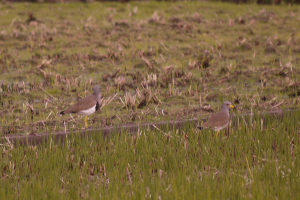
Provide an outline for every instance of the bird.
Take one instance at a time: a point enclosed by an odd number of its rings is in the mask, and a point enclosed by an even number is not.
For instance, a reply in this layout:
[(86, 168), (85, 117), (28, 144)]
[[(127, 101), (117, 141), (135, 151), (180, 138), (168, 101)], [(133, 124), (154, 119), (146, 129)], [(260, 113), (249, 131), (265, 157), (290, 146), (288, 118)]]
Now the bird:
[(229, 123), (229, 112), (230, 108), (234, 108), (234, 107), (231, 102), (227, 101), (224, 101), (221, 107), (221, 110), (213, 115), (201, 126), (197, 127), (198, 128), (201, 130), (202, 129), (212, 129), (215, 131), (217, 131), (217, 135), (218, 135), (219, 131), (225, 128)]
[(60, 115), (62, 115), (70, 113), (75, 113), (80, 115), (84, 115), (85, 117), (84, 122), (85, 120), (85, 125), (86, 129), (88, 127), (87, 122), (87, 116), (92, 114), (99, 110), (101, 103), (101, 89), (99, 85), (95, 85), (93, 89), (93, 93), (90, 95), (83, 98), (76, 103), (65, 110), (60, 112)]

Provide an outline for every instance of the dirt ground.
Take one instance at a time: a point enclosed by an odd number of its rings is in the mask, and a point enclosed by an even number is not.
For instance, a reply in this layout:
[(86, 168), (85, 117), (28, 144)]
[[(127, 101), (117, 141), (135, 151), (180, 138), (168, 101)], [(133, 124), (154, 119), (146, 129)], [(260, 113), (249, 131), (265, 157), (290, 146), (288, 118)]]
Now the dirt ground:
[(299, 58), (300, 49), (299, 24), (300, 14), (298, 7), (278, 6), (241, 5), (201, 2), (179, 2), (175, 3), (155, 2), (132, 2), (128, 3), (65, 3), (60, 4), (2, 3), (0, 7), (0, 105), (1, 131), (3, 135), (12, 134), (36, 134), (49, 131), (61, 131), (65, 129), (81, 129), (84, 125), (82, 116), (70, 115), (60, 117), (58, 113), (81, 98), (91, 93), (95, 84), (102, 86), (102, 110), (88, 117), (88, 125), (98, 127), (134, 123), (206, 116), (218, 110), (223, 100), (230, 100), (236, 107), (235, 114), (291, 108), (299, 108)]

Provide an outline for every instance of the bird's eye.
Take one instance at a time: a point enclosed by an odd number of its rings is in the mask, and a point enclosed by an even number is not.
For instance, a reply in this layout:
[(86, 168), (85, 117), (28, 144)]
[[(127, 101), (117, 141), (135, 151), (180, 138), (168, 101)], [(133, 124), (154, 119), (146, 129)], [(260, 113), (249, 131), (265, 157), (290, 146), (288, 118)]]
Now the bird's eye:
[(228, 106), (229, 106), (229, 104), (225, 104)]

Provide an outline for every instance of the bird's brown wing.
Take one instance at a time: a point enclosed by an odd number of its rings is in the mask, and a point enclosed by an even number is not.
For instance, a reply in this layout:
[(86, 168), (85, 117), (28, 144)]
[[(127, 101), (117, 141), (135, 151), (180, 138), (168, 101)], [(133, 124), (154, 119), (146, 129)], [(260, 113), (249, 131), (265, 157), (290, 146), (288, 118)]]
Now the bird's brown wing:
[(225, 126), (228, 122), (229, 121), (229, 117), (227, 113), (223, 111), (221, 111), (211, 116), (202, 126), (204, 128), (209, 128), (220, 127)]
[(77, 113), (83, 110), (87, 110), (92, 107), (96, 105), (97, 101), (95, 96), (94, 95), (90, 95), (80, 100), (75, 104), (71, 106), (67, 109), (66, 110), (61, 112), (60, 114), (75, 113)]

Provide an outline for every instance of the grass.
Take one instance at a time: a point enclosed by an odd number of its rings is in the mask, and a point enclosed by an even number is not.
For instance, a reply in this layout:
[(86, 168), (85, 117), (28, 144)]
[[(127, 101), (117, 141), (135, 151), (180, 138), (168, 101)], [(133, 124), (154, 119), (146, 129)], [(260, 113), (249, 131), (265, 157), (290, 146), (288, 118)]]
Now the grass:
[(3, 135), (14, 134), (39, 134), (47, 129), (51, 130), (64, 129), (64, 121), (76, 130), (84, 124), (82, 118), (77, 116), (72, 117), (68, 115), (60, 118), (57, 113), (91, 92), (94, 85), (98, 84), (102, 87), (103, 105), (101, 111), (89, 117), (89, 125), (98, 126), (117, 125), (126, 123), (188, 118), (206, 115), (218, 110), (223, 100), (230, 100), (236, 107), (236, 114), (250, 112), (251, 107), (255, 110), (265, 111), (284, 108), (299, 108), (299, 46), (298, 13), (298, 7), (278, 6), (239, 5), (211, 2), (132, 2), (125, 4), (107, 3), (59, 3), (55, 4), (9, 3), (1, 3), (0, 12), (3, 16), (0, 21), (0, 74), (0, 109), (1, 123), (0, 130)]
[[(73, 3), (61, 4), (1, 3), (0, 8), (0, 92), (0, 130), (3, 136), (11, 134), (36, 134), (64, 129), (64, 121), (70, 131), (76, 133), (83, 124), (83, 119), (77, 116), (60, 118), (57, 113), (79, 99), (89, 94), (95, 84), (101, 85), (103, 98), (101, 111), (89, 117), (89, 124), (95, 127), (139, 122), (198, 117), (218, 110), (223, 100), (230, 100), (236, 107), (235, 114), (299, 107), (299, 45), (298, 7), (242, 5), (202, 2), (131, 2), (127, 4), (111, 3), (93, 3), (87, 4)], [(200, 131), (187, 125), (181, 133), (172, 129), (152, 131), (144, 129), (134, 134), (124, 132), (112, 134), (105, 138), (98, 132), (88, 138), (81, 139), (75, 134), (68, 135), (67, 141), (62, 144), (55, 144), (51, 141), (40, 146), (13, 146), (7, 143), (0, 146), (0, 199), (151, 199), (296, 199), (299, 195), (299, 129), (300, 111), (294, 111), (277, 118), (254, 116), (245, 120), (242, 116), (232, 123), (229, 133), (222, 132), (217, 137), (210, 130)], [(33, 13), (34, 20), (28, 13)]]
[(154, 131), (142, 130), (135, 134), (115, 133), (103, 138), (101, 133), (97, 133), (90, 137), (81, 140), (75, 135), (69, 135), (66, 143), (60, 144), (48, 143), (41, 146), (16, 146), (2, 145), (0, 149), (1, 158), (0, 171), (1, 199), (94, 199), (98, 198), (111, 199), (202, 199), (296, 199), (299, 195), (299, 129), (300, 111), (283, 114), (282, 118), (271, 118), (267, 116), (263, 119), (256, 114), (252, 119), (236, 119), (237, 126), (231, 126), (229, 135), (222, 131), (216, 138), (211, 131), (199, 131), (187, 125), (180, 134), (175, 130), (168, 130)]

